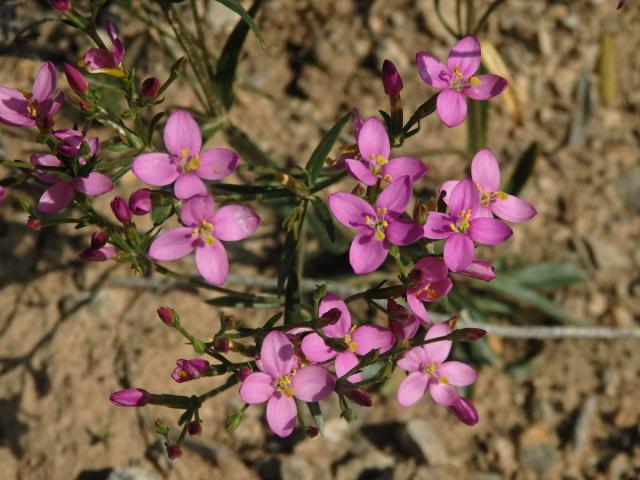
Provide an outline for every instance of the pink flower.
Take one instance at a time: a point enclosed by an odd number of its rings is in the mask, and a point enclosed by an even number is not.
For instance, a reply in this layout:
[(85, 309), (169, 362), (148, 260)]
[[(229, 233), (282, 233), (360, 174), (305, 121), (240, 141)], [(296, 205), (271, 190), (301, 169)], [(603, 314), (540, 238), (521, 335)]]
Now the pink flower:
[(391, 97), (398, 97), (403, 87), (403, 83), (400, 75), (394, 63), (389, 60), (384, 60), (382, 68), (382, 78), (384, 90), (387, 95)]
[(474, 259), (474, 241), (482, 244), (493, 245), (502, 243), (508, 239), (513, 233), (510, 227), (499, 220), (483, 216), (483, 211), (480, 207), (480, 197), (477, 189), (472, 179), (468, 178), (461, 181), (453, 188), (448, 204), (448, 213), (430, 212), (424, 227), (424, 237), (435, 240), (446, 239), (443, 258), (448, 268), (454, 272), (459, 272), (467, 268)]
[(109, 398), (112, 403), (119, 406), (132, 406), (136, 407), (148, 404), (150, 400), (150, 396), (148, 392), (142, 389), (136, 388), (122, 390), (112, 393)]
[(465, 120), (467, 112), (466, 97), (476, 100), (487, 100), (501, 93), (507, 86), (507, 82), (504, 78), (491, 74), (474, 75), (480, 66), (481, 60), (481, 50), (479, 40), (474, 36), (467, 36), (458, 41), (450, 51), (446, 67), (437, 58), (426, 52), (417, 52), (416, 57), (419, 73), (423, 81), (433, 87), (441, 89), (437, 99), (436, 107), (438, 115), (447, 126), (454, 127), (460, 124)]
[(210, 365), (207, 360), (198, 358), (188, 360), (184, 359), (178, 359), (176, 362), (177, 366), (171, 374), (172, 379), (178, 383), (182, 383), (200, 378), (205, 372)]
[[(335, 368), (337, 377), (341, 377), (358, 364), (357, 355), (364, 355), (375, 349), (383, 353), (391, 349), (396, 341), (391, 331), (376, 325), (364, 325), (360, 326), (352, 325), (351, 316), (347, 306), (344, 301), (334, 294), (327, 294), (320, 302), (318, 314), (321, 317), (332, 309), (337, 309), (341, 312), (338, 319), (334, 324), (323, 327), (323, 332), (328, 337), (342, 339), (348, 347), (346, 351), (337, 351), (325, 343), (322, 337), (314, 332), (305, 336), (301, 343), (301, 349), (306, 358), (314, 362), (325, 362), (335, 358)], [(354, 374), (348, 379), (353, 382), (358, 382), (362, 379), (362, 374)]]
[(201, 275), (210, 283), (220, 285), (225, 282), (228, 272), (228, 259), (226, 251), (221, 241), (235, 241), (245, 239), (254, 232), (259, 225), (260, 219), (254, 212), (245, 206), (237, 205), (227, 205), (215, 210), (213, 197), (208, 196), (198, 196), (184, 202), (180, 215), (181, 222), (185, 226), (164, 232), (154, 239), (149, 249), (149, 256), (155, 260), (164, 261), (175, 260), (183, 257), (195, 250), (196, 264)]
[(33, 126), (38, 125), (44, 129), (50, 128), (53, 123), (52, 116), (60, 110), (65, 95), (61, 92), (54, 96), (57, 84), (57, 73), (52, 62), (45, 62), (38, 72), (31, 91), (20, 91), (0, 85), (0, 122), (14, 126)]
[(71, 1), (69, 0), (49, 0), (49, 2), (54, 8), (62, 13), (64, 13), (68, 11), (69, 10)]
[(99, 231), (92, 234), (90, 247), (80, 252), (79, 257), (85, 261), (105, 261), (116, 256), (116, 253), (113, 247), (106, 245), (109, 237), (108, 233), (103, 231)]
[[(492, 213), (504, 220), (516, 223), (524, 222), (534, 217), (537, 213), (534, 207), (528, 202), (515, 196), (499, 191), (500, 183), (500, 172), (497, 160), (490, 149), (482, 149), (476, 153), (472, 161), (471, 170), (471, 177), (480, 194), (480, 211), (482, 217), (491, 217)], [(457, 181), (447, 181), (440, 188), (446, 192), (445, 201), (457, 184)]]
[(130, 210), (134, 215), (141, 216), (145, 215), (151, 212), (153, 208), (153, 203), (151, 195), (151, 190), (144, 188), (135, 191), (129, 198), (128, 205)]
[(414, 337), (422, 320), (408, 309), (397, 303), (394, 299), (390, 298), (387, 303), (387, 310), (389, 314), (388, 320), (390, 328), (393, 332), (397, 339), (401, 342), (408, 340)]
[(427, 167), (418, 159), (411, 157), (397, 157), (389, 160), (391, 149), (388, 134), (382, 122), (375, 117), (370, 117), (361, 127), (357, 136), (357, 142), (361, 158), (352, 158), (346, 159), (346, 167), (350, 175), (368, 186), (374, 186), (379, 178), (389, 182), (404, 176), (409, 176), (412, 184), (427, 174)]
[(234, 151), (223, 148), (217, 148), (201, 151), (202, 140), (199, 128), (196, 122), (186, 111), (178, 110), (170, 116), (164, 130), (164, 143), (169, 153), (146, 153), (135, 158), (132, 168), (135, 175), (145, 183), (156, 186), (165, 186), (174, 182), (174, 192), (177, 198), (185, 200), (197, 195), (206, 195), (207, 191), (202, 179), (209, 180), (218, 180), (231, 174), (238, 165), (239, 157)]
[(243, 401), (249, 404), (256, 404), (267, 402), (266, 415), (269, 426), (275, 434), (281, 437), (289, 436), (293, 431), (296, 424), (297, 410), (294, 397), (305, 402), (318, 402), (328, 397), (335, 390), (335, 380), (325, 368), (314, 365), (296, 369), (295, 365), (299, 361), (295, 354), (293, 345), (284, 333), (277, 331), (271, 331), (264, 339), (261, 347), (259, 367), (261, 371), (252, 373), (243, 380), (239, 393)]
[[(92, 73), (109, 73), (113, 74), (115, 70), (119, 70), (119, 66), (125, 54), (125, 50), (116, 28), (111, 21), (106, 21), (106, 31), (112, 45), (111, 51), (100, 48), (92, 48), (85, 53), (80, 62), (80, 66), (85, 68)], [(115, 76), (121, 76), (124, 74), (118, 74)]]
[[(476, 371), (466, 364), (456, 361), (446, 361), (452, 345), (451, 341), (446, 340), (415, 347), (404, 354), (402, 358), (396, 364), (410, 374), (402, 382), (397, 393), (398, 403), (402, 406), (410, 406), (416, 403), (424, 394), (428, 390), (435, 403), (449, 407), (456, 403), (460, 396), (455, 387), (467, 386), (475, 382), (478, 376)], [(451, 331), (447, 323), (440, 323), (430, 328), (426, 336), (427, 340), (448, 335)]]
[(387, 256), (389, 245), (408, 245), (416, 241), (420, 236), (421, 227), (410, 220), (400, 217), (407, 207), (412, 195), (411, 179), (407, 176), (403, 176), (390, 184), (379, 196), (375, 204), (375, 209), (362, 198), (348, 193), (340, 192), (329, 195), (328, 201), (331, 211), (338, 221), (347, 227), (357, 230), (357, 234), (351, 244), (349, 257), (351, 266), (356, 274), (365, 274), (374, 271), (383, 263)]
[(452, 282), (448, 275), (448, 270), (445, 263), (442, 259), (435, 257), (424, 257), (417, 262), (409, 275), (410, 284), (407, 289), (406, 295), (408, 304), (414, 314), (424, 322), (422, 323), (429, 324), (429, 319), (428, 314), (422, 302), (435, 302), (448, 294), (452, 287)]

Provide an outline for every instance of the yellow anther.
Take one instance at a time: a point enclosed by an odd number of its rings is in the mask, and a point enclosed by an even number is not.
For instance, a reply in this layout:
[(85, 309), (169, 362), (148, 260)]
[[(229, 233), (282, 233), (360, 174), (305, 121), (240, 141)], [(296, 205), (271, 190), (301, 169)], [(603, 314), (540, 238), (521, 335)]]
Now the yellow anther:
[(388, 163), (388, 159), (387, 159), (381, 155), (378, 155), (376, 160), (379, 165), (383, 165), (387, 163)]
[(387, 228), (389, 225), (387, 221), (385, 220), (383, 220), (382, 224), (384, 228)]
[(499, 199), (504, 200), (506, 200), (508, 198), (508, 194), (504, 193), (506, 192), (499, 191), (495, 193), (497, 194), (496, 195)]
[(32, 92), (27, 90), (23, 90), (22, 93), (24, 97), (24, 98), (28, 100), (32, 98)]
[(388, 182), (391, 182), (393, 179), (392, 175), (388, 174), (385, 174), (383, 177), (384, 180)]
[(463, 79), (463, 75), (461, 71), (460, 70), (458, 65), (457, 64), (454, 68), (454, 72), (458, 78)]
[(424, 369), (424, 373), (429, 376), (434, 376), (436, 372), (438, 366), (434, 363), (429, 363)]
[(196, 153), (190, 160), (186, 162), (183, 169), (185, 173), (189, 173), (199, 168), (200, 164), (199, 156)]
[(478, 86), (482, 83), (481, 82), (478, 77), (474, 76), (471, 76), (468, 81), (471, 86)]
[(446, 385), (447, 383), (448, 385), (449, 381), (447, 377), (441, 376), (439, 378), (439, 382)]
[(385, 239), (385, 235), (384, 232), (380, 231), (376, 231), (376, 232), (374, 236), (376, 240), (381, 241)]
[(450, 226), (449, 227), (453, 232), (457, 232), (457, 230), (456, 226), (452, 223), (448, 225)]
[(215, 244), (216, 239), (212, 235), (208, 235), (204, 237), (204, 240), (206, 244), (211, 245)]
[(369, 155), (369, 160), (373, 160), (375, 159), (375, 155), (372, 153), (370, 154)]

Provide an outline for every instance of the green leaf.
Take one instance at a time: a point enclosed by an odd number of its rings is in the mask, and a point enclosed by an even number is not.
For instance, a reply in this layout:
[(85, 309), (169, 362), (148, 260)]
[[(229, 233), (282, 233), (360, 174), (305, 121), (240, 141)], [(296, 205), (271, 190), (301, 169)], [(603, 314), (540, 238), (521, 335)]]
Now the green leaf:
[(522, 155), (519, 160), (515, 170), (508, 184), (506, 192), (513, 195), (517, 195), (522, 189), (531, 175), (535, 165), (538, 154), (538, 146), (537, 142), (532, 142), (525, 152)]
[(311, 188), (315, 183), (322, 167), (341, 131), (344, 126), (351, 117), (352, 113), (350, 112), (342, 117), (327, 133), (318, 145), (312, 154), (306, 166), (306, 170), (309, 175), (309, 182), (308, 184)]
[(268, 166), (274, 168), (279, 168), (276, 162), (242, 130), (230, 123), (225, 129), (225, 132), (230, 145), (233, 148), (239, 153), (243, 161), (256, 166)]
[(559, 263), (549, 262), (528, 266), (517, 270), (513, 270), (501, 273), (500, 277), (504, 280), (513, 282), (519, 285), (536, 289), (557, 289), (572, 284), (584, 281), (588, 278), (588, 274), (572, 263)]
[(260, 297), (253, 299), (249, 297), (229, 295), (209, 299), (205, 302), (211, 305), (220, 307), (239, 308), (252, 308), (256, 309), (267, 308), (277, 308), (281, 306), (281, 303), (274, 297), (266, 297), (262, 298)]
[(328, 208), (322, 199), (318, 197), (314, 197), (312, 201), (315, 211), (318, 217), (324, 226), (327, 234), (329, 238), (332, 243), (336, 241), (336, 235), (335, 226), (330, 212)]
[(257, 10), (262, 2), (262, 0), (256, 0), (248, 13), (238, 0), (217, 0), (217, 1), (236, 13), (237, 13), (253, 32), (256, 36), (262, 48), (265, 49), (266, 47), (265, 43), (259, 30), (253, 19)]
[(172, 213), (172, 204), (160, 204), (158, 205), (154, 205), (151, 214), (151, 218), (153, 222), (154, 226), (160, 225), (168, 219)]
[(285, 325), (289, 323), (294, 323), (302, 320), (301, 313), (301, 300), (298, 277), (297, 273), (295, 268), (292, 268), (288, 274), (287, 283), (285, 291), (285, 300), (284, 321)]
[(282, 294), (286, 280), (293, 266), (296, 255), (297, 241), (293, 230), (287, 233), (284, 244), (278, 275), (277, 288), (278, 294)]

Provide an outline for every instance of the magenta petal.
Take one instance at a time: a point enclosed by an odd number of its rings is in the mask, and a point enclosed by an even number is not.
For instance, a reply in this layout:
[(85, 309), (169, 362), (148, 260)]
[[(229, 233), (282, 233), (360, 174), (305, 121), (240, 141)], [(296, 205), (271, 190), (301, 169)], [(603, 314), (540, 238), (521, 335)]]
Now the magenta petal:
[(216, 285), (220, 285), (224, 284), (228, 274), (229, 267), (227, 254), (222, 242), (216, 241), (212, 244), (205, 243), (202, 247), (196, 248), (196, 252), (195, 259), (198, 270), (205, 280), (210, 283)]
[(65, 208), (71, 202), (74, 197), (74, 190), (71, 184), (66, 182), (61, 181), (54, 184), (46, 190), (40, 198), (37, 207), (38, 211), (45, 214), (55, 213)]
[(391, 244), (403, 246), (411, 244), (415, 242), (423, 236), (423, 229), (422, 225), (416, 224), (412, 220), (401, 218), (393, 219), (389, 218), (389, 225), (384, 231), (386, 238)]
[(249, 208), (242, 205), (226, 205), (215, 212), (213, 219), (214, 229), (214, 235), (221, 240), (228, 241), (235, 241), (244, 239), (251, 235), (257, 228), (260, 222), (260, 217)]
[(397, 394), (397, 401), (401, 406), (406, 407), (413, 405), (419, 401), (423, 396), (426, 390), (429, 380), (427, 376), (422, 372), (414, 372), (405, 378), (400, 385)]
[(471, 178), (465, 178), (464, 180), (460, 181), (452, 191), (448, 206), (451, 214), (458, 217), (459, 217), (462, 210), (471, 210), (473, 218), (477, 212), (480, 205), (480, 196), (477, 187)]
[(355, 274), (364, 274), (372, 272), (382, 265), (388, 254), (388, 249), (383, 240), (375, 240), (373, 230), (361, 230), (354, 238), (350, 247), (349, 260)]
[(95, 71), (106, 68), (116, 68), (117, 66), (113, 54), (106, 50), (99, 48), (91, 48), (82, 56), (82, 61), (86, 66), (87, 70), (91, 71)]
[(414, 268), (421, 271), (422, 280), (432, 283), (448, 278), (448, 270), (442, 259), (434, 256), (428, 256), (422, 258), (416, 263)]
[(193, 251), (194, 247), (194, 241), (191, 228), (182, 227), (163, 232), (157, 237), (152, 242), (149, 249), (149, 255), (152, 259), (162, 261), (169, 261), (181, 258)]
[(360, 153), (362, 157), (365, 161), (376, 161), (378, 156), (382, 156), (384, 159), (388, 159), (390, 152), (390, 144), (388, 134), (384, 126), (380, 120), (375, 117), (370, 117), (362, 126), (359, 132), (357, 141)]
[(439, 60), (432, 55), (426, 52), (418, 52), (416, 55), (416, 61), (421, 79), (429, 85), (439, 89), (443, 89), (449, 86), (451, 78), (451, 74), (448, 68), (442, 64)]
[(485, 281), (490, 281), (494, 279), (496, 275), (492, 264), (486, 261), (480, 260), (473, 260), (470, 265), (459, 273), (466, 276), (479, 279)]
[(410, 178), (407, 176), (403, 176), (392, 181), (379, 196), (375, 203), (376, 208), (387, 208), (388, 211), (395, 215), (399, 215), (405, 211), (412, 197), (412, 184)]
[(348, 173), (353, 177), (366, 185), (371, 186), (375, 185), (377, 181), (377, 177), (369, 170), (368, 164), (362, 161), (354, 159), (347, 159), (345, 162)]
[(260, 372), (254, 372), (244, 379), (240, 387), (239, 394), (241, 398), (245, 403), (252, 404), (257, 404), (265, 402), (272, 396), (275, 391), (274, 384), (274, 379), (268, 374)]
[(335, 380), (329, 372), (324, 367), (311, 365), (298, 370), (291, 380), (291, 384), (295, 397), (306, 402), (315, 402), (323, 400), (329, 396), (335, 390)]
[(434, 240), (449, 238), (453, 234), (452, 226), (455, 226), (456, 220), (457, 219), (447, 214), (436, 212), (429, 212), (426, 222), (423, 229), (423, 234), (426, 238)]
[(527, 221), (534, 217), (537, 213), (536, 209), (529, 202), (512, 195), (507, 195), (506, 199), (497, 198), (491, 205), (490, 210), (499, 217), (510, 222), (518, 223)]
[(422, 370), (429, 362), (429, 358), (426, 352), (422, 346), (418, 346), (411, 349), (404, 354), (397, 362), (398, 367), (408, 372), (414, 372)]
[[(199, 154), (202, 144), (201, 134), (198, 125), (191, 115), (184, 110), (178, 110), (170, 115), (164, 130), (164, 142), (167, 149), (171, 154), (177, 157), (184, 153), (192, 155)], [(189, 152), (182, 152), (187, 149)]]
[(482, 191), (491, 193), (499, 191), (500, 183), (500, 172), (497, 160), (493, 153), (490, 149), (482, 149), (476, 153), (472, 161), (471, 168), (472, 179)]
[(491, 218), (477, 218), (470, 221), (469, 235), (473, 240), (479, 243), (489, 245), (496, 245), (504, 242), (512, 236), (513, 232), (511, 228), (500, 220)]
[(316, 333), (310, 333), (303, 338), (300, 347), (306, 358), (312, 361), (321, 363), (331, 359), (337, 354), (331, 347), (327, 346), (323, 339)]
[(343, 337), (348, 333), (352, 322), (350, 312), (345, 302), (339, 297), (333, 294), (326, 294), (319, 303), (318, 314), (321, 317), (331, 310), (336, 308), (340, 310), (341, 314), (337, 322), (331, 325), (326, 326), (323, 330), (326, 335), (332, 337)]
[(267, 403), (266, 414), (267, 422), (272, 431), (280, 437), (286, 437), (290, 435), (295, 428), (297, 416), (297, 410), (296, 403), (294, 399), (280, 392), (276, 391)]
[(56, 167), (60, 166), (61, 164), (60, 160), (55, 156), (51, 154), (45, 154), (39, 153), (37, 154), (32, 154), (30, 157), (30, 163), (37, 165), (45, 166)]
[(458, 126), (465, 120), (467, 113), (467, 106), (465, 98), (462, 93), (446, 88), (441, 91), (438, 95), (436, 103), (436, 108), (439, 118), (450, 128)]
[[(424, 345), (424, 349), (427, 355), (429, 363), (441, 364), (446, 360), (450, 352), (452, 345), (452, 341), (448, 340), (442, 340)], [(432, 326), (427, 333), (426, 340), (430, 340), (432, 339), (446, 336), (451, 333), (450, 327), (445, 323), (440, 323)]]
[(177, 198), (183, 200), (189, 199), (195, 196), (203, 196), (207, 195), (207, 190), (202, 180), (193, 172), (192, 173), (180, 174), (177, 178), (174, 185), (174, 193)]
[(480, 83), (479, 85), (466, 87), (462, 90), (464, 95), (475, 100), (487, 100), (500, 94), (508, 85), (507, 81), (500, 76), (488, 74), (483, 74), (475, 77)]
[(440, 188), (440, 192), (445, 192), (445, 194), (443, 198), (444, 203), (449, 206), (449, 201), (453, 190), (457, 185), (460, 181), (454, 180), (444, 181)]
[(457, 233), (453, 233), (447, 240), (444, 247), (443, 257), (446, 264), (451, 271), (455, 272), (459, 272), (467, 268), (474, 258), (474, 245), (472, 240), (469, 236)]
[(477, 372), (470, 366), (464, 363), (457, 361), (449, 361), (441, 364), (438, 368), (436, 372), (438, 376), (447, 378), (449, 384), (459, 387), (462, 387), (470, 385), (476, 381), (478, 377)]
[(421, 300), (414, 295), (410, 294), (407, 294), (407, 302), (413, 314), (423, 323), (428, 325), (430, 323), (430, 319), (427, 311), (424, 305)]
[(207, 180), (218, 180), (228, 176), (237, 168), (240, 158), (238, 154), (234, 151), (226, 148), (213, 148), (201, 152), (199, 156), (200, 165), (195, 171), (198, 176)]
[(450, 71), (454, 72), (456, 67), (465, 80), (472, 76), (479, 68), (481, 60), (481, 50), (480, 43), (475, 36), (470, 35), (463, 38), (456, 43), (450, 51), (447, 64)]
[(20, 91), (5, 87), (0, 86), (0, 122), (10, 125), (17, 126), (31, 126), (36, 124), (36, 120), (28, 116), (27, 111), (27, 107), (28, 103), (24, 96)]
[(116, 28), (111, 21), (106, 21), (106, 30), (112, 44), (112, 50), (114, 61), (116, 65), (120, 64), (124, 56), (125, 52), (123, 44), (121, 40), (118, 36), (118, 33)]
[(74, 189), (79, 192), (92, 196), (96, 196), (101, 195), (112, 190), (113, 186), (111, 179), (107, 176), (98, 172), (92, 172), (86, 177), (79, 177), (74, 180)]
[(458, 392), (453, 386), (440, 383), (431, 382), (429, 386), (429, 392), (434, 401), (438, 404), (444, 406), (450, 406), (458, 400), (459, 396)]
[(137, 156), (134, 160), (132, 166), (133, 173), (142, 181), (150, 185), (157, 186), (164, 186), (172, 183), (177, 179), (180, 174), (177, 164), (173, 162), (169, 155), (162, 153), (148, 153)]
[(391, 349), (395, 342), (395, 337), (391, 331), (385, 328), (375, 325), (361, 325), (351, 335), (352, 341), (356, 344), (356, 348), (355, 352), (359, 355), (364, 355), (375, 349), (379, 349), (380, 353), (384, 353)]
[(33, 98), (40, 102), (49, 99), (53, 94), (56, 88), (57, 82), (57, 73), (55, 67), (52, 62), (46, 61), (41, 67), (34, 81), (32, 95), (33, 93)]
[[(340, 352), (336, 355), (335, 364), (335, 368), (336, 374), (338, 378), (342, 377), (348, 373), (351, 369), (358, 365), (359, 362), (357, 356), (353, 352), (347, 351)], [(362, 372), (352, 374), (347, 380), (352, 383), (356, 383), (362, 381), (363, 377)]]
[(332, 213), (337, 220), (345, 226), (351, 228), (356, 228), (360, 226), (366, 226), (366, 215), (374, 219), (376, 215), (371, 205), (361, 198), (351, 194), (342, 192), (330, 194), (328, 200), (329, 206)]
[(467, 425), (472, 426), (478, 423), (479, 419), (478, 413), (475, 407), (471, 401), (466, 399), (460, 396), (449, 408), (456, 416), (460, 421)]
[(279, 331), (272, 331), (264, 337), (260, 352), (260, 362), (262, 370), (274, 378), (278, 378), (284, 375), (289, 375), (294, 366), (295, 354), (293, 345), (286, 335)]
[(198, 226), (202, 220), (213, 223), (214, 217), (214, 199), (209, 195), (204, 195), (202, 196), (196, 196), (188, 200), (183, 202), (182, 208), (180, 214), (180, 220), (185, 226), (194, 227)]
[[(381, 172), (384, 177), (390, 181), (392, 181), (403, 176), (409, 176), (412, 183), (416, 182), (426, 175), (428, 170), (425, 164), (419, 159), (411, 157), (398, 157), (391, 160), (381, 168)], [(388, 174), (391, 178), (386, 178)]]

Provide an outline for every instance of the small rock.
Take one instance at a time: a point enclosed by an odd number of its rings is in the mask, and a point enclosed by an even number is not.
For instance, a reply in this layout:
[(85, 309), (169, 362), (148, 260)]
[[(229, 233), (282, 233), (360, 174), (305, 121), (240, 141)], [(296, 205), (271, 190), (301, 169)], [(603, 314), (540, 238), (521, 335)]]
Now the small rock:
[(625, 308), (621, 306), (615, 306), (612, 310), (612, 315), (615, 322), (617, 326), (624, 327), (634, 327), (635, 325), (633, 314)]
[(629, 261), (627, 256), (622, 252), (618, 246), (609, 241), (592, 236), (587, 240), (593, 252), (597, 266), (600, 270), (606, 270), (625, 269), (629, 267)]
[(560, 457), (557, 445), (557, 437), (546, 429), (538, 425), (534, 425), (525, 431), (520, 437), (519, 459), (522, 465), (532, 469), (540, 474), (544, 473), (550, 476), (553, 471), (558, 469)]
[(336, 480), (349, 480), (363, 478), (374, 480), (392, 480), (393, 476), (393, 469), (395, 461), (393, 457), (378, 450), (372, 445), (368, 445), (365, 453), (359, 455), (355, 455), (352, 459), (338, 467), (336, 474)]
[(509, 476), (517, 470), (518, 466), (515, 453), (515, 449), (512, 441), (505, 437), (497, 437), (494, 442), (494, 447), (497, 452), (500, 469), (505, 476)]
[(623, 200), (638, 211), (640, 211), (640, 167), (634, 167), (622, 173), (617, 179), (616, 184), (617, 189), (620, 196)]
[(282, 480), (313, 480), (317, 477), (311, 464), (305, 459), (295, 456), (285, 456), (281, 465), (281, 476)]
[(626, 478), (631, 478), (624, 475), (626, 474), (631, 474), (631, 465), (628, 456), (623, 453), (617, 453), (613, 458), (608, 467), (608, 478), (612, 480), (616, 480)]
[(106, 480), (161, 480), (158, 476), (140, 468), (128, 467), (117, 467), (112, 470)]
[(400, 435), (402, 444), (409, 454), (414, 456), (430, 465), (440, 465), (450, 463), (450, 459), (438, 435), (427, 421), (417, 418), (408, 421)]
[(587, 311), (591, 317), (599, 317), (604, 314), (607, 309), (607, 297), (599, 292), (593, 292), (587, 304)]
[(389, 37), (384, 37), (376, 47), (374, 52), (377, 64), (381, 68), (382, 64), (385, 59), (389, 59), (395, 64), (399, 71), (407, 71), (410, 67), (410, 59), (406, 51), (393, 39)]

